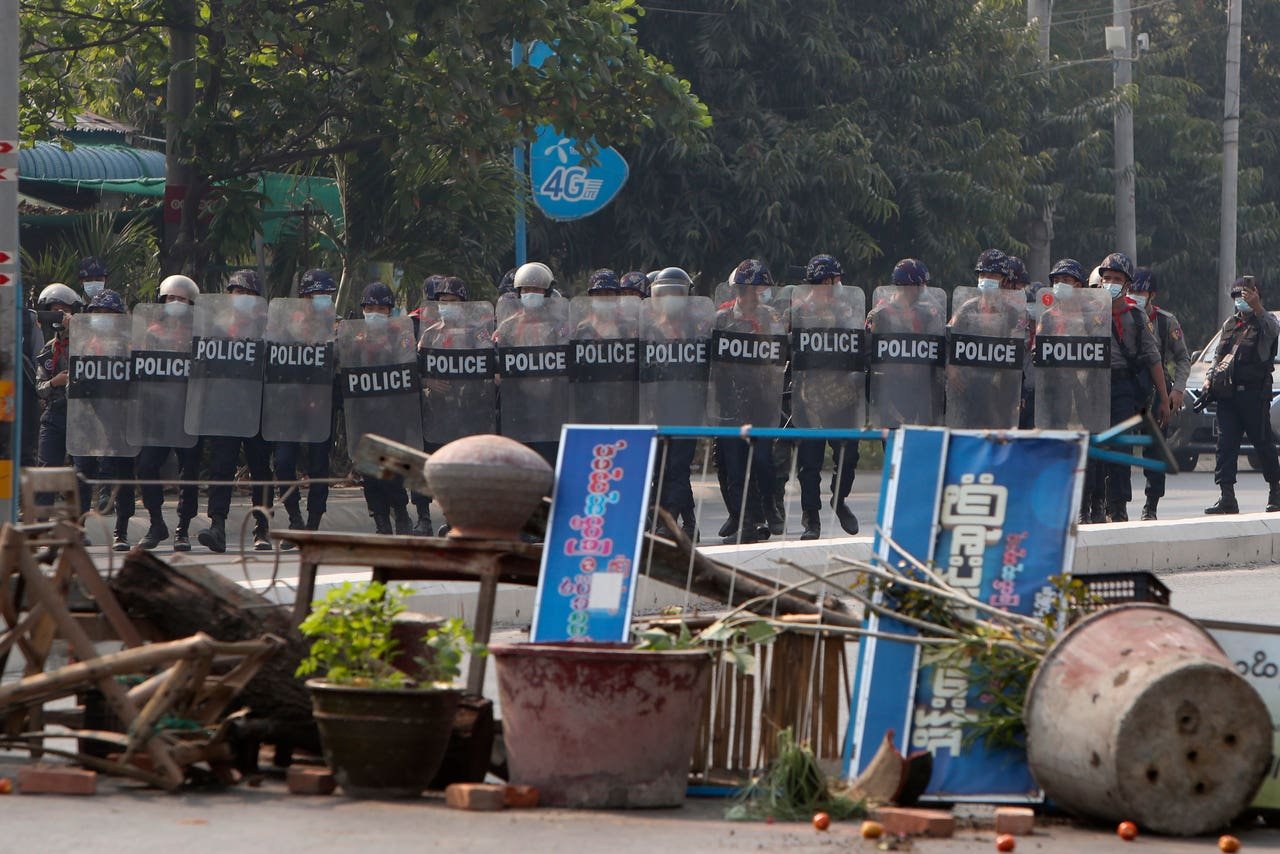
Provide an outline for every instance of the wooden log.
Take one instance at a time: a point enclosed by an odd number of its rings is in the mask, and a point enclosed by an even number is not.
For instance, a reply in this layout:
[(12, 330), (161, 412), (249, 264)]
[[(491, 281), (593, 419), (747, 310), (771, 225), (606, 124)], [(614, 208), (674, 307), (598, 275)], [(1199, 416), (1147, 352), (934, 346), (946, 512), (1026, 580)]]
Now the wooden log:
[(126, 558), (121, 569), (109, 583), (112, 591), (130, 616), (145, 619), (165, 639), (179, 639), (201, 632), (219, 641), (246, 641), (271, 633), (282, 639), (282, 645), (269, 657), (239, 695), (238, 702), (250, 710), (245, 725), (248, 731), (265, 742), (319, 752), (320, 745), (312, 714), (310, 695), (303, 681), (293, 674), (310, 647), (298, 630), (291, 625), (290, 611), (194, 562), (168, 564), (148, 552), (134, 550)]

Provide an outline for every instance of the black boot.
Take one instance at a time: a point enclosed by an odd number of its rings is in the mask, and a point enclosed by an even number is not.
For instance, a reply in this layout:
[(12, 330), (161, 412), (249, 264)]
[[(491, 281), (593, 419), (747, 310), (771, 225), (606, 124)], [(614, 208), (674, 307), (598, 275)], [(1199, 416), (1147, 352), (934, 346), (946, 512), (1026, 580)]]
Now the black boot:
[(1095, 524), (1105, 523), (1108, 519), (1105, 510), (1105, 502), (1102, 497), (1092, 499), (1090, 507), (1090, 523)]
[(1107, 517), (1109, 522), (1125, 522), (1129, 521), (1127, 514), (1127, 508), (1126, 504), (1119, 502), (1113, 502), (1109, 504), (1107, 511)]
[(396, 535), (413, 535), (414, 531), (414, 525), (407, 511), (407, 507), (402, 506), (394, 508), (394, 527)]
[(289, 523), (289, 530), (307, 530), (307, 524), (304, 520), (300, 511), (300, 507), (287, 508)]
[(113, 540), (112, 551), (123, 552), (128, 551), (130, 547), (127, 538), (127, 526), (117, 526)]
[(211, 526), (200, 533), (197, 538), (199, 543), (215, 553), (224, 553), (226, 549), (225, 517), (211, 517)]
[(384, 513), (382, 514), (371, 514), (375, 525), (375, 533), (381, 535), (392, 535), (393, 533), (390, 516)]
[(848, 506), (846, 501), (839, 501), (835, 506), (837, 518), (844, 532), (850, 536), (854, 536), (858, 534), (859, 530), (859, 522), (856, 516)]
[(161, 516), (156, 515), (152, 517), (148, 530), (139, 543), (139, 547), (147, 551), (155, 549), (158, 545), (169, 537), (169, 531)]
[(717, 535), (723, 538), (731, 535), (735, 535), (739, 524), (738, 517), (734, 514), (730, 514), (724, 523), (720, 528)]
[(1144, 521), (1152, 521), (1157, 520), (1157, 510), (1159, 498), (1154, 496), (1148, 496), (1145, 504), (1142, 510), (1141, 519)]
[(1239, 513), (1239, 506), (1234, 491), (1234, 484), (1220, 484), (1221, 494), (1219, 500), (1213, 505), (1204, 510), (1205, 515), (1226, 515)]
[(173, 547), (175, 552), (188, 552), (191, 548), (189, 537), (189, 528), (190, 520), (186, 519), (180, 518), (174, 534), (174, 545)]
[(819, 518), (817, 513), (802, 513), (802, 523), (803, 529), (800, 540), (818, 540), (821, 536), (821, 527)]
[(419, 512), (417, 520), (412, 529), (412, 534), (416, 536), (431, 537), (434, 533), (432, 521), (429, 511)]
[(322, 514), (309, 511), (305, 526), (305, 529), (311, 531), (317, 531), (320, 526), (322, 518)]
[(1280, 511), (1280, 482), (1270, 484), (1266, 508), (1266, 512), (1275, 512)]
[(785, 495), (778, 493), (767, 503), (766, 512), (768, 530), (771, 535), (780, 536), (785, 532)]
[(255, 525), (253, 532), (253, 545), (252, 547), (254, 551), (271, 551), (273, 547), (270, 539), (268, 535), (268, 526), (266, 522), (260, 520)]

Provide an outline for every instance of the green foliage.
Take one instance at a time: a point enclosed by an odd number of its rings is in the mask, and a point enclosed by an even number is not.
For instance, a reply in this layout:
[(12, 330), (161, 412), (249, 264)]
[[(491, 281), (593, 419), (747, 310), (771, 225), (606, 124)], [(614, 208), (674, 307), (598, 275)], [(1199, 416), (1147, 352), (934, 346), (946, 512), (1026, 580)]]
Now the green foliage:
[(656, 626), (636, 631), (636, 650), (681, 650), (706, 649), (710, 652), (718, 650), (742, 675), (755, 672), (756, 658), (752, 651), (755, 646), (769, 644), (778, 636), (778, 630), (765, 620), (743, 619), (730, 620), (718, 620), (696, 634), (691, 632), (686, 623), (682, 621), (674, 634), (666, 629)]
[[(295, 671), (299, 677), (321, 674), (331, 683), (376, 688), (413, 687), (412, 680), (391, 665), (397, 651), (397, 644), (392, 635), (393, 618), (405, 610), (404, 600), (411, 591), (407, 586), (389, 587), (377, 581), (358, 585), (347, 582), (332, 590), (317, 604), (299, 629), (312, 640), (310, 652)], [(460, 675), (460, 665), (465, 655), (482, 655), (486, 650), (475, 643), (471, 632), (461, 619), (452, 619), (426, 635), (425, 644), (433, 654), (416, 662), (424, 671), (424, 683), (450, 683)]]
[(738, 795), (737, 803), (727, 811), (726, 818), (733, 820), (754, 820), (809, 821), (816, 811), (827, 812), (833, 820), (843, 820), (864, 816), (866, 812), (865, 803), (832, 793), (825, 774), (807, 745), (797, 743), (790, 727), (777, 733), (777, 757), (762, 776), (755, 780)]
[(154, 297), (159, 280), (158, 243), (154, 226), (149, 217), (137, 215), (119, 215), (110, 211), (97, 211), (81, 215), (70, 232), (61, 234), (37, 254), (22, 251), (22, 273), (24, 286), (36, 295), (46, 285), (56, 282), (68, 284), (78, 291), (78, 270), (81, 259), (92, 256), (101, 259), (106, 265), (109, 272), (107, 287), (118, 291), (130, 304)]

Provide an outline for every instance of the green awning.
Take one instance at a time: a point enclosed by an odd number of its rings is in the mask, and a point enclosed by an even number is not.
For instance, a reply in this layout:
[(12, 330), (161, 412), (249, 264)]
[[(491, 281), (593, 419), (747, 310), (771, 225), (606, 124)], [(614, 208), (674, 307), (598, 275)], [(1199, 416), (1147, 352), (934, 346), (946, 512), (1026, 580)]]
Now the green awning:
[(37, 185), (31, 189), (38, 192), (39, 185), (52, 185), (97, 192), (111, 192), (152, 197), (164, 197), (165, 178), (109, 179), (47, 178), (33, 178), (21, 175), (22, 181)]

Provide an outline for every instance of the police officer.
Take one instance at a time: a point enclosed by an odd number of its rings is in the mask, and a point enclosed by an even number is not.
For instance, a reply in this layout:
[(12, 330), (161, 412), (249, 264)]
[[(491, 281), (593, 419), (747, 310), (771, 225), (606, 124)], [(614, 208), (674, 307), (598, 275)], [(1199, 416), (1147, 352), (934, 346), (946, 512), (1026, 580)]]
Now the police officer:
[[(870, 371), (872, 426), (894, 428), (904, 424), (941, 425), (945, 393), (945, 372), (939, 365), (877, 363), (873, 361)], [(898, 261), (891, 275), (891, 285), (899, 290), (866, 313), (866, 325), (869, 335), (927, 335), (942, 341), (945, 329), (945, 296), (930, 286), (931, 276), (923, 260), (908, 258)], [(998, 250), (987, 250), (979, 259), (980, 273), (1001, 284), (1004, 278), (1004, 254)]]
[[(274, 468), (276, 476), (283, 483), (277, 487), (288, 517), (290, 530), (318, 530), (326, 512), (330, 487), (327, 481), (332, 473), (330, 463), (334, 431), (332, 427), (335, 409), (327, 413), (313, 413), (312, 418), (330, 418), (329, 438), (318, 442), (277, 442), (274, 447)], [(333, 306), (339, 285), (328, 271), (321, 269), (311, 269), (304, 273), (298, 286), (298, 296), (311, 302), (317, 309), (326, 311)], [(309, 479), (307, 490), (307, 514), (304, 521), (301, 505), (301, 486), (295, 487), (289, 483), (298, 479), (300, 461)], [(292, 544), (282, 543), (282, 549), (292, 548)]]
[[(191, 448), (178, 448), (146, 446), (141, 448), (137, 460), (138, 480), (160, 480), (162, 467), (172, 453), (176, 457), (179, 478), (183, 483), (179, 490), (177, 523), (174, 533), (173, 551), (181, 552), (190, 551), (189, 526), (198, 511), (199, 488), (198, 484), (201, 455), (201, 444), (198, 440)], [(164, 305), (166, 317), (176, 317), (192, 312), (199, 289), (195, 282), (186, 276), (172, 275), (162, 281), (158, 293), (159, 302)], [(143, 505), (149, 515), (149, 529), (139, 543), (140, 548), (152, 550), (169, 537), (170, 533), (163, 517), (164, 487), (152, 484), (140, 486)], [(147, 331), (155, 340), (163, 340), (169, 327), (158, 325), (156, 329)]]
[[(251, 495), (254, 508), (253, 550), (268, 551), (272, 549), (268, 534), (268, 518), (259, 508), (270, 508), (273, 502), (271, 459), (271, 448), (259, 432), (251, 437), (223, 436), (204, 437), (209, 449), (210, 480), (226, 482), (234, 479), (242, 447), (252, 482)], [(204, 546), (217, 554), (226, 551), (225, 523), (230, 510), (232, 486), (215, 485), (208, 488), (207, 511), (211, 525), (199, 533), (197, 539)], [(237, 270), (229, 278), (225, 292), (231, 295), (261, 296), (261, 284), (258, 274), (252, 270)], [(237, 334), (238, 318), (227, 332), (227, 338), (244, 337)]]
[[(1103, 287), (1108, 291), (1112, 301), (1111, 404), (1111, 420), (1114, 425), (1145, 408), (1154, 389), (1156, 395), (1155, 418), (1160, 426), (1167, 422), (1170, 404), (1159, 347), (1147, 316), (1126, 294), (1136, 270), (1131, 259), (1123, 253), (1115, 252), (1104, 258), (1098, 269)], [(1131, 468), (1126, 464), (1104, 463), (1102, 467), (1108, 519), (1113, 522), (1128, 521), (1127, 505), (1131, 497)]]
[(68, 336), (71, 316), (83, 307), (82, 297), (65, 284), (53, 283), (42, 290), (36, 303), (39, 311), (61, 313), (62, 320), (51, 322), (49, 329), (51, 335), (36, 357), (36, 395), (45, 404), (39, 420), (39, 437), (37, 453), (38, 465), (42, 467), (60, 467), (66, 464), (66, 428), (67, 406), (66, 390), (69, 374), (69, 357)]
[[(1180, 411), (1183, 405), (1186, 384), (1190, 371), (1190, 357), (1179, 321), (1172, 313), (1156, 304), (1158, 285), (1154, 272), (1144, 267), (1138, 267), (1130, 288), (1130, 297), (1146, 314), (1153, 327), (1160, 350), (1169, 395), (1171, 414)], [(1145, 493), (1146, 499), (1141, 516), (1143, 520), (1157, 520), (1158, 501), (1165, 494), (1166, 476), (1164, 472), (1144, 469), (1146, 481)], [(1146, 447), (1142, 454), (1149, 459), (1159, 458), (1155, 447)]]
[[(797, 474), (800, 485), (803, 533), (801, 540), (812, 540), (821, 537), (821, 473), (827, 446), (831, 447), (834, 467), (831, 482), (831, 501), (842, 529), (850, 536), (858, 534), (860, 524), (847, 502), (853, 484), (859, 459), (859, 444), (857, 440), (816, 440), (799, 441), (797, 449)], [(804, 281), (819, 288), (806, 289), (810, 299), (803, 303), (792, 302), (792, 312), (803, 314), (807, 325), (835, 329), (853, 329), (853, 321), (848, 306), (835, 298), (834, 290), (842, 286), (842, 268), (838, 260), (828, 254), (819, 254), (810, 259), (806, 267)], [(862, 428), (862, 424), (840, 425), (852, 429)], [(853, 392), (861, 396), (863, 389), (858, 388)], [(835, 408), (835, 401), (828, 401)], [(862, 412), (860, 405), (855, 411)]]
[[(620, 281), (620, 296), (635, 296), (644, 299), (650, 296), (652, 284), (649, 278), (645, 273), (638, 271), (632, 271), (623, 275)], [(680, 269), (678, 268), (666, 268), (670, 269)]]
[(90, 300), (105, 289), (108, 272), (106, 265), (99, 259), (95, 257), (86, 257), (80, 261), (78, 276), (86, 301)]
[(1275, 316), (1263, 307), (1259, 291), (1252, 276), (1245, 276), (1235, 281), (1230, 292), (1236, 311), (1223, 324), (1214, 358), (1215, 370), (1229, 355), (1233, 363), (1230, 369), (1231, 394), (1224, 396), (1214, 395), (1219, 428), (1214, 479), (1221, 491), (1220, 500), (1205, 510), (1205, 514), (1218, 515), (1239, 513), (1239, 506), (1234, 492), (1241, 441), (1246, 434), (1253, 447), (1269, 487), (1266, 512), (1280, 511), (1280, 464), (1269, 416), (1271, 398), (1273, 365), (1276, 356), (1280, 325)]

